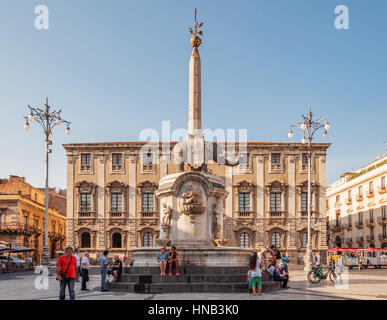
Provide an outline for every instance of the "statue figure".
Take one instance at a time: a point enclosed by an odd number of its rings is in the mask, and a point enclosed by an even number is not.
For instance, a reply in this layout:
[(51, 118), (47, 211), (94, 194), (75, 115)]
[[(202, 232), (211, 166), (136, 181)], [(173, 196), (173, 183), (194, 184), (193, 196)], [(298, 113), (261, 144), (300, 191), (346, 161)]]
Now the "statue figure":
[(172, 214), (172, 210), (170, 206), (167, 206), (164, 202), (163, 207), (163, 215), (162, 224), (164, 231), (168, 230), (170, 225)]
[(188, 186), (188, 190), (182, 193), (182, 197), (184, 200), (183, 204), (186, 205), (200, 205), (201, 203), (200, 199), (200, 195), (194, 192), (191, 184)]
[(220, 233), (221, 227), (218, 219), (217, 208), (217, 204), (215, 203), (214, 202), (212, 210), (213, 214), (213, 233), (214, 239), (219, 239), (220, 237)]

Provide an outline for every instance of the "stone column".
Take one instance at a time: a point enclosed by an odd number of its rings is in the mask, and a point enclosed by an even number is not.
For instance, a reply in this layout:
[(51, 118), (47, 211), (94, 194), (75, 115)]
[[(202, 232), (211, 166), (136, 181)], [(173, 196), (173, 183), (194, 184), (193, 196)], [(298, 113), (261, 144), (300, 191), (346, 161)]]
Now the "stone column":
[(192, 53), (189, 65), (189, 114), (188, 133), (193, 136), (198, 130), (201, 130), (201, 61), (198, 49), (197, 47), (194, 47)]
[(97, 185), (96, 190), (97, 201), (97, 206), (96, 210), (97, 214), (97, 226), (98, 230), (97, 235), (97, 249), (102, 250), (106, 249), (106, 237), (105, 230), (106, 232), (105, 217), (105, 158), (102, 152), (97, 159)]
[(265, 195), (264, 188), (264, 178), (265, 174), (264, 169), (264, 155), (258, 155), (256, 159), (257, 159), (256, 168), (257, 166), (256, 174), (256, 178), (257, 186), (256, 193), (257, 227), (257, 247), (262, 248), (264, 247), (265, 236), (264, 234), (265, 226), (264, 215), (265, 217), (264, 199)]
[(319, 173), (318, 171), (320, 184), (319, 191), (319, 206), (318, 206), (320, 221), (320, 233), (319, 231), (320, 236), (318, 245), (320, 250), (324, 250), (327, 248), (326, 237), (326, 182), (326, 154), (320, 155), (319, 160)]

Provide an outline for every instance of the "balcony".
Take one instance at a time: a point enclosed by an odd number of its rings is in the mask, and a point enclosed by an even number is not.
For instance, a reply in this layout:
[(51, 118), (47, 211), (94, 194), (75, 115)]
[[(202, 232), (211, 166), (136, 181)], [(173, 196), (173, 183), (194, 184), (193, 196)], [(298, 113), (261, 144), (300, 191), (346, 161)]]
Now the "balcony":
[(352, 238), (347, 238), (346, 237), (345, 242), (350, 244), (351, 242), (352, 244)]
[(141, 213), (141, 217), (146, 218), (152, 218), (157, 216), (157, 212), (153, 211), (142, 211)]
[(78, 211), (77, 214), (78, 220), (77, 220), (80, 225), (84, 224), (88, 225), (89, 224), (95, 224), (96, 217), (96, 213), (95, 211), (83, 210), (82, 211)]
[(108, 224), (111, 225), (125, 225), (126, 223), (126, 212), (120, 211), (110, 211), (109, 214)]
[(346, 205), (350, 206), (351, 204), (352, 206), (352, 198), (347, 198), (346, 201)]
[(387, 235), (385, 234), (379, 234), (378, 237), (379, 240), (383, 240), (387, 238)]
[(381, 217), (377, 217), (377, 222), (382, 225), (387, 223), (386, 216), (379, 216)]
[(345, 226), (346, 229), (348, 230), (352, 230), (352, 223), (350, 220)]
[(365, 224), (369, 227), (373, 227), (374, 225), (374, 219), (366, 219)]
[(383, 187), (381, 186), (378, 187), (378, 192), (379, 194), (383, 194), (387, 192), (387, 190), (386, 186)]
[(367, 198), (371, 198), (374, 197), (374, 192), (372, 191), (367, 191), (366, 194)]
[(356, 201), (361, 202), (363, 201), (363, 195), (362, 194), (358, 194), (356, 197)]
[(338, 232), (342, 230), (343, 228), (343, 226), (342, 226), (340, 221), (336, 221), (336, 223), (335, 223), (331, 226), (331, 230), (334, 232)]
[(269, 225), (278, 224), (285, 225), (286, 220), (285, 216), (285, 212), (281, 211), (270, 211), (269, 214)]
[(367, 235), (367, 241), (373, 241), (374, 239), (374, 235)]
[(37, 231), (35, 227), (33, 226), (27, 225), (23, 223), (7, 223), (5, 224), (1, 224), (0, 227), (0, 233), (16, 233), (22, 235), (31, 235), (37, 233)]
[(247, 217), (251, 217), (253, 214), (253, 212), (249, 211), (238, 211), (238, 217), (243, 217), (241, 218)]
[(360, 229), (364, 227), (363, 221), (356, 221), (355, 224), (356, 227)]
[(342, 206), (340, 202), (336, 201), (334, 205), (335, 210), (336, 209), (340, 209), (341, 205)]
[(360, 243), (363, 242), (363, 236), (360, 236), (356, 237), (356, 242)]

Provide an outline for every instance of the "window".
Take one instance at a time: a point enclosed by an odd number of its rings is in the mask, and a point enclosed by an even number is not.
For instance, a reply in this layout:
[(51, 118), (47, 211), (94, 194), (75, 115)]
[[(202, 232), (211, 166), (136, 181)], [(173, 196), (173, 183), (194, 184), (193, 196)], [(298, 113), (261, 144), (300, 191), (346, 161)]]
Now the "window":
[(340, 195), (337, 195), (336, 198), (336, 202), (340, 202)]
[(80, 202), (80, 211), (91, 211), (91, 194), (89, 193), (81, 193), (80, 196), (81, 197)]
[(38, 219), (34, 219), (34, 228), (37, 229), (38, 229)]
[(308, 157), (307, 153), (302, 153), (302, 164), (303, 168), (308, 165)]
[(153, 234), (150, 232), (145, 232), (143, 235), (143, 247), (152, 247), (153, 245)]
[(371, 182), (373, 181), (369, 182), (369, 192), (371, 195), (374, 191), (373, 186), (373, 182)]
[(91, 169), (91, 154), (81, 154), (81, 171), (90, 171)]
[(84, 248), (90, 248), (91, 246), (90, 233), (88, 232), (83, 232), (81, 236), (81, 247)]
[(153, 193), (143, 193), (142, 196), (142, 212), (152, 212), (153, 210)]
[(386, 218), (386, 206), (382, 206), (382, 220), (385, 220)]
[(352, 197), (351, 190), (348, 190), (348, 201), (352, 201)]
[(386, 225), (383, 225), (382, 228), (382, 232), (383, 238), (386, 238), (387, 234)]
[(122, 246), (122, 237), (120, 233), (118, 232), (117, 232), (112, 235), (112, 247), (115, 248), (121, 248)]
[(358, 214), (358, 218), (359, 224), (362, 224), (363, 220), (362, 216), (362, 212), (359, 212)]
[(122, 193), (112, 193), (111, 196), (111, 211), (114, 212), (121, 212), (122, 210)]
[(374, 227), (370, 227), (370, 235), (372, 239), (374, 236)]
[(241, 232), (240, 239), (240, 247), (244, 247), (245, 248), (250, 247), (250, 237), (248, 233), (247, 232), (243, 232), (242, 234)]
[(348, 217), (348, 226), (352, 226), (352, 217), (350, 214)]
[(35, 192), (34, 197), (35, 202), (37, 202), (37, 192), (36, 194)]
[(272, 153), (271, 156), (271, 164), (274, 165), (280, 165), (281, 154), (279, 153)]
[(153, 157), (152, 153), (145, 153), (147, 154), (143, 154), (143, 171), (153, 171), (154, 167), (153, 166)]
[(113, 153), (112, 156), (112, 171), (121, 171), (122, 169), (122, 154), (120, 153)]
[(307, 246), (308, 239), (307, 238), (307, 234), (305, 231), (303, 234), (302, 232), (302, 237), (301, 241), (302, 240), (301, 242), (302, 248), (306, 248)]
[(246, 212), (250, 211), (250, 193), (239, 193), (239, 212)]
[(239, 157), (239, 161), (240, 165), (245, 166), (243, 167), (248, 167), (249, 163), (249, 154), (245, 153), (241, 153)]
[(302, 193), (301, 196), (301, 210), (302, 212), (306, 212), (308, 207), (307, 208), (308, 202), (308, 194), (306, 193)]
[(386, 188), (385, 180), (385, 176), (384, 176), (382, 177), (381, 178), (381, 188), (384, 189)]
[(362, 198), (362, 192), (363, 194), (362, 190), (362, 186), (360, 185), (358, 188), (360, 198), (361, 196)]
[(271, 193), (270, 196), (270, 211), (273, 212), (277, 212), (281, 211), (281, 193)]
[(281, 236), (280, 238), (280, 233), (276, 232), (275, 232), (271, 234), (271, 246), (273, 246), (273, 244), (276, 248), (280, 248), (281, 246), (280, 242)]
[(25, 216), (24, 219), (24, 227), (27, 228), (28, 224), (28, 216)]
[(373, 209), (370, 209), (369, 212), (369, 216), (371, 224), (374, 220), (373, 217), (374, 217), (373, 213)]

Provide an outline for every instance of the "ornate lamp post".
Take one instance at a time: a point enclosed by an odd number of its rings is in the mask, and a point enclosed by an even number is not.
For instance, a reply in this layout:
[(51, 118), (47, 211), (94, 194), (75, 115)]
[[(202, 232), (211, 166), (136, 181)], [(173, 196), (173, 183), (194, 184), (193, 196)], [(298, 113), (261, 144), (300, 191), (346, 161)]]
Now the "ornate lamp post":
[(290, 125), (290, 130), (288, 134), (288, 138), (291, 139), (293, 138), (293, 128), (299, 128), (303, 133), (303, 137), (301, 141), (306, 147), (307, 151), (308, 167), (308, 189), (307, 202), (308, 218), (307, 239), (307, 243), (305, 259), (305, 271), (310, 271), (312, 264), (312, 255), (311, 232), (311, 169), (312, 147), (312, 141), (315, 134), (319, 129), (324, 128), (323, 138), (326, 139), (328, 136), (328, 132), (330, 128), (330, 125), (326, 116), (313, 120), (313, 115), (310, 108), (307, 116), (302, 115), (302, 121), (296, 124)]
[(50, 111), (50, 107), (48, 104), (48, 98), (46, 98), (45, 110), (38, 108), (34, 108), (28, 105), (30, 112), (29, 116), (24, 116), (26, 122), (24, 128), (27, 132), (30, 128), (29, 122), (35, 121), (40, 124), (42, 128), (43, 128), (46, 146), (45, 186), (45, 214), (44, 237), (43, 258), (42, 265), (49, 268), (50, 264), (49, 258), (48, 235), (48, 182), (49, 176), (48, 172), (49, 166), (49, 155), (52, 151), (49, 146), (52, 145), (52, 141), (50, 139), (52, 135), (52, 130), (55, 126), (59, 126), (63, 123), (67, 125), (67, 127), (65, 131), (68, 136), (71, 132), (70, 127), (71, 122), (66, 121), (61, 118), (61, 110), (57, 111)]

